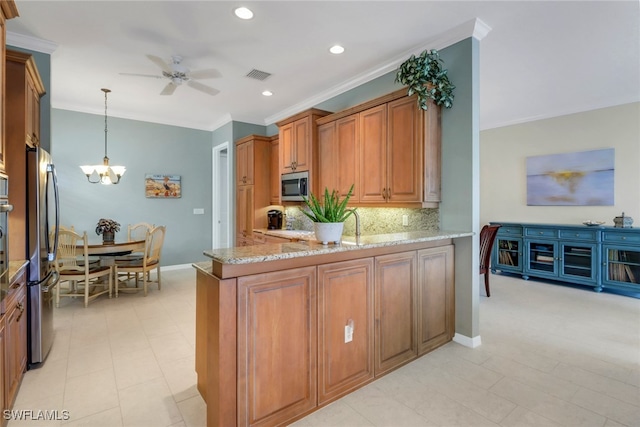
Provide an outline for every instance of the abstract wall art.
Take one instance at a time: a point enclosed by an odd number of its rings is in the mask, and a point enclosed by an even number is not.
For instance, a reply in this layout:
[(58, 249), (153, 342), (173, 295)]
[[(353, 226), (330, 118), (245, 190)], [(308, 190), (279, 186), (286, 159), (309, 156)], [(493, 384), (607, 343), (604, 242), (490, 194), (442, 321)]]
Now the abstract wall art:
[(527, 205), (532, 206), (610, 206), (614, 205), (614, 149), (605, 149), (527, 157), (526, 161), (527, 169)]

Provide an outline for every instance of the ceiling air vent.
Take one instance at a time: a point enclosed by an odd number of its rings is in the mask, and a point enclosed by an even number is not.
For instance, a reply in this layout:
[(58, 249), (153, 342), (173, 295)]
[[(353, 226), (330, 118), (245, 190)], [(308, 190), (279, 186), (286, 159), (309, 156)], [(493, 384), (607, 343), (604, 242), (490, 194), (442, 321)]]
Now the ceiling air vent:
[(266, 72), (255, 69), (253, 69), (245, 76), (247, 77), (255, 79), (262, 81), (266, 80), (271, 74)]

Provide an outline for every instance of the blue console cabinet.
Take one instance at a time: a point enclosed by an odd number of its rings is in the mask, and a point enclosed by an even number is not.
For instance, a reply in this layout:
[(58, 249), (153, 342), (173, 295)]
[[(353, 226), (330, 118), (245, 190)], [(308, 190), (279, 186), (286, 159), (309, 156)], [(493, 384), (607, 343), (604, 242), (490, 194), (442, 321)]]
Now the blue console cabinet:
[(493, 250), (491, 268), (492, 272), (500, 271), (519, 274), (525, 279), (536, 277), (554, 280), (591, 287), (598, 292), (605, 288), (630, 292), (640, 293), (640, 229), (630, 228), (617, 228), (605, 226), (591, 227), (579, 225), (511, 223), (491, 223), (503, 225), (498, 232)]

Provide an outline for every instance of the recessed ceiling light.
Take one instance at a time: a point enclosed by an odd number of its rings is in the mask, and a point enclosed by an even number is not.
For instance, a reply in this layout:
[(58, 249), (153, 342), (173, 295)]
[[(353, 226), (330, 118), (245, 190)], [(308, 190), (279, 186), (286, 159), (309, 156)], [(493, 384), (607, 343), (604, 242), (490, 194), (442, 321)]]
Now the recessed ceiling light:
[(249, 9), (245, 7), (239, 7), (234, 10), (235, 14), (238, 18), (246, 20), (251, 19), (253, 16), (253, 12)]
[(338, 45), (334, 45), (328, 50), (332, 53), (335, 54), (339, 54), (343, 53), (345, 49), (342, 46)]
[(267, 96), (271, 96), (274, 94), (271, 92), (272, 91), (266, 90), (262, 92), (262, 95), (269, 97)]

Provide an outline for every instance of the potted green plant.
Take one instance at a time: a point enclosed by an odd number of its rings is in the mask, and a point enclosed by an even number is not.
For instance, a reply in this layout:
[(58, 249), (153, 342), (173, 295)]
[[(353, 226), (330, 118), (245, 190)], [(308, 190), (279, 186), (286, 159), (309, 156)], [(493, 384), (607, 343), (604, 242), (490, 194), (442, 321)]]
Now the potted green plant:
[(313, 221), (316, 239), (326, 245), (329, 242), (339, 242), (341, 238), (345, 221), (356, 209), (347, 209), (348, 202), (353, 193), (354, 185), (352, 185), (349, 191), (343, 200), (341, 200), (338, 191), (334, 189), (330, 194), (327, 188), (325, 188), (324, 195), (322, 204), (312, 193), (309, 198), (303, 196), (303, 200), (309, 212), (301, 207), (301, 212)]
[(115, 232), (120, 231), (120, 224), (114, 220), (101, 218), (98, 222), (95, 231), (97, 235), (103, 235), (103, 244), (113, 244), (115, 239)]
[(409, 59), (402, 63), (398, 69), (396, 75), (395, 82), (408, 86), (408, 97), (417, 94), (419, 107), (424, 110), (428, 110), (428, 102), (430, 98), (438, 105), (442, 105), (446, 108), (451, 108), (454, 96), (453, 93), (455, 86), (451, 83), (447, 74), (447, 70), (442, 67), (444, 63), (440, 58), (437, 50), (433, 49), (423, 51), (419, 56), (411, 55)]

